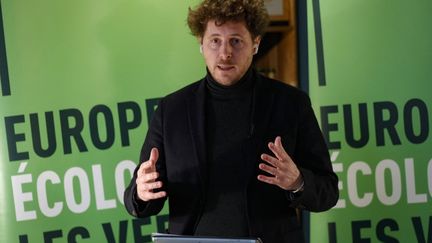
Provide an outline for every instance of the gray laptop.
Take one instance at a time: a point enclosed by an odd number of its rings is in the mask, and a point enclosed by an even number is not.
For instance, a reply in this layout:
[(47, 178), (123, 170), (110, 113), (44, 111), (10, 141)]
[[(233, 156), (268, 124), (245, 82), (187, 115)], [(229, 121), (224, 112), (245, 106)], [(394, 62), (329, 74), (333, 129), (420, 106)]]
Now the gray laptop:
[(153, 242), (158, 243), (261, 243), (263, 242), (259, 239), (247, 238), (225, 238), (211, 237), (189, 236), (174, 235), (170, 234), (152, 233), (152, 238)]

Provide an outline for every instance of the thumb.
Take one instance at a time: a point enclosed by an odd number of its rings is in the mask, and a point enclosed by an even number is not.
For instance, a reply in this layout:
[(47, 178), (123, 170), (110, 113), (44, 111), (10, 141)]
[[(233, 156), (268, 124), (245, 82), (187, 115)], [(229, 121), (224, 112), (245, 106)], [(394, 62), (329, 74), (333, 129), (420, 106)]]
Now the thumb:
[(150, 157), (149, 159), (153, 165), (156, 163), (159, 157), (159, 152), (157, 148), (152, 148), (152, 149), (150, 153)]

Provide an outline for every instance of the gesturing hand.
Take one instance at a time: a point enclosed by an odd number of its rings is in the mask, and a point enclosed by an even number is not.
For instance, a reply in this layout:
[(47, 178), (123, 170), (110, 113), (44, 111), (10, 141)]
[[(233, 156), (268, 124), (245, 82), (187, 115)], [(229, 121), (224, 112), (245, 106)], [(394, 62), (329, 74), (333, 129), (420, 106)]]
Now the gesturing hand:
[(274, 142), (269, 142), (268, 147), (273, 153), (276, 157), (266, 154), (261, 154), (261, 159), (270, 164), (260, 163), (259, 168), (264, 171), (268, 173), (273, 176), (258, 175), (258, 180), (267, 183), (271, 184), (276, 185), (285, 190), (296, 190), (300, 187), (303, 182), (303, 179), (296, 165), (291, 158), (287, 153), (283, 147), (281, 142), (281, 138), (277, 136)]
[(136, 182), (137, 186), (137, 194), (140, 199), (144, 201), (148, 201), (160, 198), (167, 196), (165, 191), (153, 192), (154, 189), (158, 189), (162, 187), (162, 181), (155, 181), (159, 178), (159, 174), (156, 170), (156, 163), (159, 157), (159, 153), (157, 148), (152, 148), (150, 155), (150, 159), (142, 163), (139, 169), (138, 169)]

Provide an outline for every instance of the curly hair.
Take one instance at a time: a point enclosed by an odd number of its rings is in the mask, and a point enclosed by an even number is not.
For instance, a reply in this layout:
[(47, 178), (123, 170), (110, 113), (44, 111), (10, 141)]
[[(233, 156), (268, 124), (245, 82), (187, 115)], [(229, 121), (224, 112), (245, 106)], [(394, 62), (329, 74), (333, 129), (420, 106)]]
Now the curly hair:
[(189, 12), (187, 22), (192, 34), (197, 37), (203, 37), (207, 24), (208, 20), (215, 20), (217, 26), (223, 25), (226, 21), (245, 21), (246, 27), (251, 34), (253, 38), (263, 35), (269, 23), (269, 16), (264, 4), (264, 0), (205, 0), (197, 6), (195, 10), (189, 8)]

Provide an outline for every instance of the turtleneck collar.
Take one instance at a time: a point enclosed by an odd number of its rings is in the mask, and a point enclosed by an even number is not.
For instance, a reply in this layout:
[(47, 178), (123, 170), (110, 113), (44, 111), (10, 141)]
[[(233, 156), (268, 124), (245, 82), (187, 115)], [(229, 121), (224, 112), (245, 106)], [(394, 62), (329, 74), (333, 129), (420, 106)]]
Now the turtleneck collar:
[(229, 97), (241, 95), (251, 90), (253, 86), (253, 69), (251, 66), (248, 70), (239, 81), (232, 85), (227, 86), (223, 85), (222, 85), (215, 80), (207, 69), (206, 82), (206, 86), (210, 94), (217, 96)]

